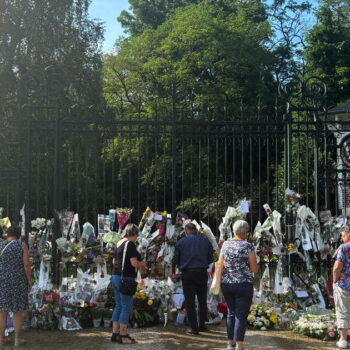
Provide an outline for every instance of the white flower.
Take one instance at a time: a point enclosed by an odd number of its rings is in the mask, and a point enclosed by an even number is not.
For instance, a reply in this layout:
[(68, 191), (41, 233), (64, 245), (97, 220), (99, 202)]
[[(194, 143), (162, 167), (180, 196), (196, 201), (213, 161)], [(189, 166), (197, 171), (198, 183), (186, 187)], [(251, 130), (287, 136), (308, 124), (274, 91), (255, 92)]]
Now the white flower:
[(266, 327), (261, 327), (261, 330), (264, 331), (266, 330)]

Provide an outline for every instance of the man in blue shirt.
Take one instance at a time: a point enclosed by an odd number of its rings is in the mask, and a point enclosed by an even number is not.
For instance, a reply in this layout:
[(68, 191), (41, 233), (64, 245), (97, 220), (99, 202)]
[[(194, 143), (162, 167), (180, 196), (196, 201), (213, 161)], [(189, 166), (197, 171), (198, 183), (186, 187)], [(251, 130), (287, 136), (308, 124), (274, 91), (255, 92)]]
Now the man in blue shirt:
[[(173, 260), (173, 264), (177, 265), (181, 271), (182, 275), (182, 282), (186, 305), (187, 315), (191, 328), (188, 333), (193, 334), (197, 334), (201, 331), (206, 331), (205, 322), (207, 318), (207, 291), (208, 275), (207, 271), (209, 264), (213, 262), (213, 248), (208, 239), (203, 237), (198, 234), (196, 227), (192, 222), (185, 225), (185, 232), (186, 236), (178, 241), (175, 248), (175, 252)], [(199, 324), (198, 326), (195, 304), (195, 298), (197, 294), (197, 298), (199, 307)]]

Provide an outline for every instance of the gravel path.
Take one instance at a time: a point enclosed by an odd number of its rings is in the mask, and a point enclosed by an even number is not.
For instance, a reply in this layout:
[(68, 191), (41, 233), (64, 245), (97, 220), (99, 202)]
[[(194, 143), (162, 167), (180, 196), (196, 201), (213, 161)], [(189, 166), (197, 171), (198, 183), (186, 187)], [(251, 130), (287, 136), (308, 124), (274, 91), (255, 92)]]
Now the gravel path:
[[(112, 344), (109, 340), (110, 335), (109, 330), (103, 329), (90, 329), (79, 332), (41, 331), (33, 330), (22, 334), (29, 342), (21, 348), (23, 349), (38, 350), (110, 350), (116, 349), (132, 350), (164, 350), (200, 349), (221, 350), (226, 349), (225, 332), (224, 327), (218, 326), (212, 326), (210, 333), (203, 333), (198, 336), (190, 336), (185, 333), (185, 328), (181, 328), (172, 326), (166, 328), (158, 327), (135, 330), (131, 331), (140, 344), (132, 345), (128, 345)], [(288, 331), (248, 331), (246, 339), (245, 350), (281, 349), (279, 350), (323, 350), (335, 348), (335, 343), (331, 342), (325, 342), (301, 336)], [(12, 349), (13, 345), (5, 345), (2, 349)]]

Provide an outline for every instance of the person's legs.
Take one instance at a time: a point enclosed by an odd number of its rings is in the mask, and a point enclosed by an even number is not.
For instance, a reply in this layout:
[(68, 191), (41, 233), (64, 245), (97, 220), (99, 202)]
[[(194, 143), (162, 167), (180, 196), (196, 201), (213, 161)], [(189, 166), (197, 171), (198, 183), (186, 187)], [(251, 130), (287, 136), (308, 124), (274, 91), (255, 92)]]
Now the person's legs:
[(236, 347), (240, 349), (243, 348), (243, 343), (247, 325), (247, 318), (249, 314), (253, 296), (253, 284), (249, 283), (242, 283), (236, 285), (236, 304), (234, 338), (236, 341)]
[(340, 332), (340, 339), (337, 343), (337, 346), (341, 348), (347, 348), (347, 339), (348, 331), (350, 324), (350, 292), (343, 289), (336, 284), (333, 284), (333, 290), (335, 306), (336, 314), (337, 326)]
[(16, 346), (20, 345), (22, 341), (20, 338), (21, 331), (23, 323), (23, 321), (24, 311), (17, 311), (19, 312), (15, 312), (13, 318), (13, 322), (15, 333), (15, 346)]
[(120, 293), (121, 305), (121, 311), (119, 319), (120, 330), (120, 334), (123, 343), (136, 343), (136, 341), (129, 336), (128, 333), (128, 327), (130, 316), (132, 312), (133, 306), (133, 296), (123, 295), (125, 294)]
[(0, 345), (3, 345), (5, 337), (5, 333), (7, 322), (7, 312), (0, 312)]
[(112, 284), (114, 292), (115, 298), (115, 305), (114, 310), (112, 315), (113, 327), (112, 336), (111, 341), (116, 342), (117, 340), (117, 336), (120, 332), (120, 328), (119, 319), (121, 311), (121, 299), (119, 290), (120, 286), (120, 276), (114, 275), (112, 277)]
[(235, 343), (234, 333), (235, 325), (235, 316), (236, 302), (236, 298), (232, 285), (224, 283), (221, 284), (221, 289), (228, 307), (227, 324), (227, 335), (228, 341), (231, 345)]
[(182, 275), (182, 282), (183, 290), (185, 298), (187, 315), (191, 328), (193, 331), (198, 332), (198, 325), (196, 312), (195, 305), (195, 301), (196, 289), (195, 284), (193, 280), (194, 275), (192, 273), (188, 272), (183, 272)]
[(348, 330), (347, 328), (343, 328), (341, 329), (340, 330), (340, 339), (342, 340), (346, 340), (347, 342)]
[(202, 271), (204, 272), (199, 272), (195, 281), (196, 285), (196, 292), (198, 301), (199, 309), (199, 330), (203, 330), (207, 327), (205, 327), (205, 323), (207, 319), (207, 293), (208, 275), (207, 271)]

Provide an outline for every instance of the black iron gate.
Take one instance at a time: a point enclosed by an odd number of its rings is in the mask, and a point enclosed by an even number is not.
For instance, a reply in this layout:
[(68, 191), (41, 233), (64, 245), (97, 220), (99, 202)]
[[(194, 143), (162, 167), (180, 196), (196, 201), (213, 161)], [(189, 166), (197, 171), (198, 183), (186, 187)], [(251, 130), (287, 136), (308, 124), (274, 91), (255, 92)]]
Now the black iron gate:
[(89, 109), (69, 105), (63, 96), (64, 87), (59, 83), (49, 88), (44, 76), (37, 89), (33, 85), (33, 79), (23, 81), (18, 115), (13, 119), (11, 136), (6, 143), (16, 145), (16, 151), (0, 152), (1, 174), (11, 170), (3, 179), (0, 191), (0, 206), (5, 207), (5, 214), (17, 221), (19, 209), (24, 202), (26, 206), (27, 223), (37, 217), (52, 217), (55, 209), (69, 209), (79, 213), (81, 221), (89, 221), (96, 225), (97, 214), (106, 212), (109, 208), (124, 207), (133, 208), (134, 221), (138, 220), (147, 206), (155, 210), (167, 210), (175, 216), (176, 211), (186, 212), (190, 217), (202, 219), (216, 230), (227, 206), (244, 197), (252, 201), (249, 219), (252, 226), (265, 215), (261, 207), (265, 202), (278, 210), (283, 210), (284, 189), (289, 187), (301, 193), (303, 202), (314, 210), (331, 209), (335, 215), (340, 211), (337, 198), (339, 181), (337, 130), (341, 124), (344, 132), (349, 123), (331, 120), (326, 106), (325, 91), (315, 78), (294, 80), (280, 88), (280, 95), (287, 95), (289, 103), (285, 103), (285, 96), (277, 97), (275, 106), (265, 106), (257, 100), (256, 106), (245, 106), (243, 101), (238, 105), (234, 115), (223, 115), (221, 120), (212, 120), (195, 116), (179, 117), (174, 113), (164, 120), (151, 120), (135, 115), (123, 115), (112, 110), (96, 110), (92, 105)]

